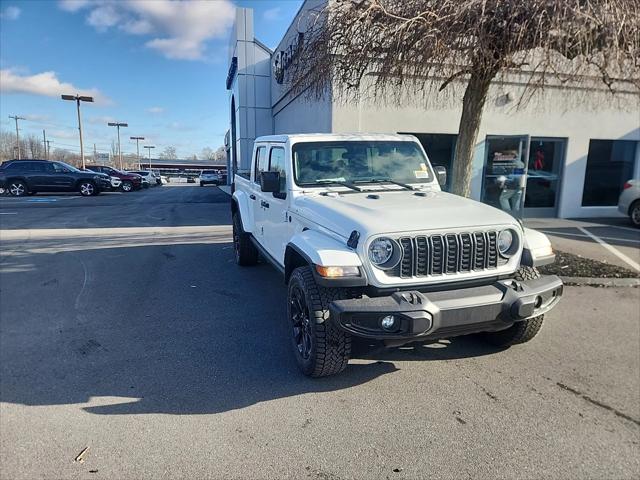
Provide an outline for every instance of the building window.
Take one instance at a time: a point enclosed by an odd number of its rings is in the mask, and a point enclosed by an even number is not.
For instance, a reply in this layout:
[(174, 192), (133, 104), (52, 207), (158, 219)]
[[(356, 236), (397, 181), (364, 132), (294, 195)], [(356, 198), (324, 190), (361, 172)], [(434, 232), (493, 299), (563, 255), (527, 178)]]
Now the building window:
[(636, 152), (638, 142), (625, 140), (590, 140), (582, 201), (582, 206), (616, 206), (624, 183), (633, 177)]
[(457, 138), (457, 135), (452, 134), (409, 133), (416, 137), (422, 145), (426, 152), (430, 162), (434, 166), (444, 166), (447, 172), (447, 179), (446, 184), (442, 189), (447, 192), (451, 190), (451, 186), (453, 179), (453, 162)]

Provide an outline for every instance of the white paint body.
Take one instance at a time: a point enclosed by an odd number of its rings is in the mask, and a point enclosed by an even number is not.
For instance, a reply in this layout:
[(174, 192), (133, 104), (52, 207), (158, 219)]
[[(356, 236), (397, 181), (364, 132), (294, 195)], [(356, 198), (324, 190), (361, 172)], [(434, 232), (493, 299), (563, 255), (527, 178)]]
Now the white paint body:
[[(287, 247), (293, 245), (307, 256), (314, 264), (326, 266), (358, 266), (364, 269), (370, 284), (378, 287), (407, 286), (430, 283), (444, 283), (513, 273), (519, 266), (523, 247), (533, 249), (551, 245), (544, 234), (522, 227), (514, 217), (500, 210), (473, 200), (443, 192), (435, 179), (412, 185), (424, 192), (425, 196), (417, 196), (414, 191), (395, 185), (366, 185), (366, 192), (345, 194), (347, 187), (337, 186), (299, 187), (293, 180), (292, 146), (299, 142), (346, 141), (398, 141), (413, 142), (425, 153), (415, 137), (407, 135), (365, 134), (307, 134), (267, 136), (256, 139), (250, 178), (236, 176), (234, 198), (239, 208), (244, 231), (250, 233), (276, 264), (284, 268)], [(476, 271), (426, 278), (407, 278), (391, 277), (371, 264), (368, 258), (368, 247), (375, 238), (383, 236), (394, 239), (405, 236), (482, 231), (498, 231), (510, 228), (518, 235), (518, 248), (505, 264), (488, 271)], [(277, 198), (271, 193), (262, 192), (255, 170), (256, 149), (261, 146), (285, 148), (286, 198)], [(360, 233), (358, 246), (354, 249), (347, 246), (347, 240), (354, 230)], [(376, 198), (368, 197), (374, 192)]]

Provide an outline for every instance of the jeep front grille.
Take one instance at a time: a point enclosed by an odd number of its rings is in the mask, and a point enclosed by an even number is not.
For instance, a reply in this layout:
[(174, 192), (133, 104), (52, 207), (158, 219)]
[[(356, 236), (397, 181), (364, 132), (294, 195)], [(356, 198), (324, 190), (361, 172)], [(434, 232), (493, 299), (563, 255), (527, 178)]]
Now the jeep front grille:
[(450, 274), (467, 273), (474, 271), (495, 269), (508, 261), (498, 256), (496, 231), (438, 234), (426, 236), (404, 237), (396, 239), (402, 248), (402, 256), (398, 265), (387, 273), (390, 275), (405, 278), (434, 276)]

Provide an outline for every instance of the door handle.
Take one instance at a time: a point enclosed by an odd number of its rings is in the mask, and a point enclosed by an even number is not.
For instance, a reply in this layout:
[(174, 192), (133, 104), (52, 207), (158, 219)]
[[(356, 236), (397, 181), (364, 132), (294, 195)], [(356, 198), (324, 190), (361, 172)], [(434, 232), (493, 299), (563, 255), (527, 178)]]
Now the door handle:
[(249, 197), (251, 200), (255, 200), (256, 198), (257, 197), (253, 194), (250, 194)]
[(269, 203), (262, 200), (261, 202), (261, 206), (265, 208), (269, 208)]

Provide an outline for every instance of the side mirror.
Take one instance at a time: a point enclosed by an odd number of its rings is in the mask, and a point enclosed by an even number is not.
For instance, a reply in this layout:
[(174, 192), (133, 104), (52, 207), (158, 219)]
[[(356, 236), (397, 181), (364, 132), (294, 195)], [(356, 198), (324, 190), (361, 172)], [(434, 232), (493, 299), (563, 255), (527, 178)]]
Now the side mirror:
[(280, 172), (270, 171), (265, 171), (260, 173), (260, 181), (261, 191), (267, 193), (276, 193), (280, 192)]
[(443, 187), (446, 185), (447, 177), (447, 172), (445, 167), (441, 166), (435, 166), (434, 168), (437, 179), (440, 186)]

